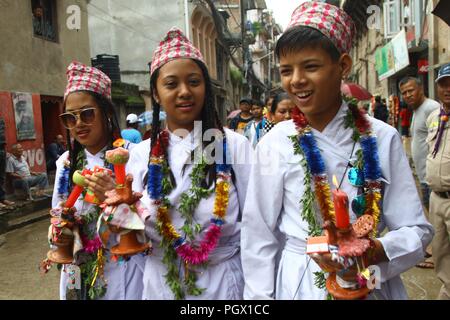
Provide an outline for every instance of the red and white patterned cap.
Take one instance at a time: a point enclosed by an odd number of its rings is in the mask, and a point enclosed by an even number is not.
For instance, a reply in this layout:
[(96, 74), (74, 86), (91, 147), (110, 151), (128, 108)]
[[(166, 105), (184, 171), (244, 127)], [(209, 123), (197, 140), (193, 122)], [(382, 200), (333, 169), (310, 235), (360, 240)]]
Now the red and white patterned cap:
[(305, 26), (313, 28), (319, 31), (332, 41), (340, 53), (349, 53), (351, 49), (355, 30), (354, 22), (348, 14), (341, 9), (333, 5), (321, 2), (310, 1), (312, 2), (305, 2), (295, 9), (292, 14), (290, 22), (287, 29), (297, 26)]
[(150, 76), (154, 73), (154, 71), (162, 66), (168, 62), (172, 60), (182, 58), (186, 58), (195, 59), (205, 63), (205, 62), (201, 53), (186, 37), (180, 29), (176, 27), (172, 27), (168, 32), (164, 38), (156, 49), (153, 54), (151, 65)]
[(99, 94), (111, 100), (111, 81), (109, 77), (104, 73), (97, 68), (88, 66), (74, 60), (68, 67), (66, 73), (68, 81), (64, 95), (65, 100), (69, 94), (76, 91), (83, 91), (81, 90), (91, 91)]

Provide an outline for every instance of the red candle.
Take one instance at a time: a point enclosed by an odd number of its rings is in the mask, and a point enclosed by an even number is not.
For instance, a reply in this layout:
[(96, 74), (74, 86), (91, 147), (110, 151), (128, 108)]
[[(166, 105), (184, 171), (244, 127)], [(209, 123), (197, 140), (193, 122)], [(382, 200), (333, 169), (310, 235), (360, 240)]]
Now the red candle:
[(116, 184), (120, 186), (123, 186), (125, 183), (126, 172), (125, 171), (125, 164), (114, 164), (114, 171), (116, 180)]
[(349, 216), (348, 207), (349, 203), (347, 194), (343, 191), (338, 189), (332, 191), (333, 197), (333, 201), (334, 203), (336, 223), (335, 224), (338, 229), (346, 229), (348, 228), (350, 223)]
[(64, 207), (69, 208), (73, 207), (76, 201), (80, 195), (84, 188), (84, 187), (77, 185), (75, 185), (66, 202), (64, 206)]
[(92, 174), (92, 172), (88, 169), (84, 169), (81, 173), (77, 170), (74, 174), (72, 178), (72, 179), (74, 183), (74, 187), (67, 200), (64, 205), (64, 207), (69, 208), (73, 207), (76, 201), (82, 192), (85, 187), (84, 175), (88, 174)]

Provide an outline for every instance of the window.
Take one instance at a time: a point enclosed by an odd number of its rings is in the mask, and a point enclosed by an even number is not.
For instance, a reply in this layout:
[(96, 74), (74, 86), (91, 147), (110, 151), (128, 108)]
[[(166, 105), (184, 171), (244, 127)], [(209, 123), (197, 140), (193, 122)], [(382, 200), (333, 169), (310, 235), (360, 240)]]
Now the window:
[(55, 0), (32, 0), (32, 11), (33, 33), (34, 35), (50, 41), (56, 41), (56, 9)]
[(414, 14), (415, 10), (415, 5), (414, 0), (402, 0), (401, 10), (402, 12), (402, 21), (404, 26), (411, 26), (415, 25), (415, 16)]
[(400, 30), (400, 2), (396, 0), (388, 0), (383, 3), (384, 20), (385, 38), (391, 38), (395, 36)]

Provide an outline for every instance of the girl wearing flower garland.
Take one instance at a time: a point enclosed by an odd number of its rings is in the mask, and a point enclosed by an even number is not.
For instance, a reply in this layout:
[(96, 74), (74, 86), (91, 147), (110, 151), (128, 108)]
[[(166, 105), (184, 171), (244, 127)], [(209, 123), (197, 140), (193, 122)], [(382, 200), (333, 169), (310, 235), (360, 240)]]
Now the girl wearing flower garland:
[[(376, 224), (377, 233), (367, 258), (370, 265), (377, 265), (381, 272), (381, 288), (373, 291), (368, 298), (395, 299), (407, 299), (400, 275), (422, 259), (426, 247), (432, 238), (433, 229), (424, 216), (416, 188), (400, 138), (395, 129), (358, 111), (355, 105), (343, 102), (340, 90), (341, 81), (350, 73), (352, 61), (349, 55), (354, 28), (351, 18), (339, 8), (325, 3), (305, 2), (295, 10), (287, 30), (278, 41), (275, 52), (280, 61), (280, 70), (282, 85), (297, 107), (293, 111), (293, 120), (284, 122), (274, 127), (257, 146), (255, 156), (259, 160), (270, 150), (272, 168), (269, 175), (263, 173), (261, 163), (252, 167), (242, 225), (242, 260), (245, 280), (244, 299), (323, 299), (327, 295), (322, 285), (321, 268), (346, 271), (346, 275), (354, 278), (357, 271), (354, 266), (347, 269), (332, 260), (330, 254), (320, 255), (313, 260), (305, 253), (307, 237), (322, 234), (321, 216), (334, 215), (330, 182), (333, 174), (339, 179), (340, 189), (346, 192), (352, 204), (350, 221), (363, 214), (371, 215)], [(386, 227), (388, 231), (384, 236), (379, 235)]]
[[(64, 113), (59, 116), (67, 131), (69, 149), (57, 161), (56, 179), (51, 207), (56, 208), (65, 201), (73, 186), (70, 179), (76, 170), (88, 169), (93, 170), (95, 166), (113, 169), (105, 160), (105, 151), (113, 148), (112, 143), (116, 138), (120, 138), (120, 130), (111, 99), (111, 82), (107, 75), (95, 68), (84, 65), (78, 62), (72, 62), (68, 67), (67, 72), (68, 82), (64, 97)], [(96, 226), (100, 211), (99, 206), (83, 200), (82, 195), (75, 204), (76, 210), (80, 217), (78, 230), (81, 242), (80, 250), (75, 254), (75, 265), (81, 269), (80, 278), (76, 278), (78, 274), (71, 265), (63, 265), (60, 284), (60, 299), (141, 299), (142, 289), (143, 256), (138, 255), (134, 256), (128, 261), (115, 262), (111, 261), (111, 257), (106, 250), (102, 249), (102, 243), (96, 231)], [(105, 199), (105, 192), (114, 188), (114, 182), (110, 175), (102, 172), (84, 176), (88, 186), (100, 203)], [(81, 282), (81, 290), (71, 289), (76, 282)], [(114, 245), (114, 238), (110, 235), (108, 244)], [(74, 140), (72, 145), (71, 136)]]
[[(152, 94), (153, 113), (152, 138), (137, 145), (131, 152), (127, 170), (134, 175), (133, 190), (144, 193), (142, 200), (152, 212), (146, 224), (146, 233), (153, 243), (153, 253), (145, 261), (143, 299), (242, 299), (243, 279), (240, 257), (240, 218), (246, 193), (249, 168), (238, 156), (250, 156), (251, 148), (246, 138), (223, 127), (217, 117), (209, 74), (200, 51), (192, 45), (179, 29), (174, 27), (167, 34), (153, 54), (150, 85)], [(162, 130), (158, 117), (162, 106), (167, 115), (167, 128)], [(210, 146), (216, 146), (216, 159), (206, 158)], [(214, 145), (207, 136), (210, 132), (215, 135)]]

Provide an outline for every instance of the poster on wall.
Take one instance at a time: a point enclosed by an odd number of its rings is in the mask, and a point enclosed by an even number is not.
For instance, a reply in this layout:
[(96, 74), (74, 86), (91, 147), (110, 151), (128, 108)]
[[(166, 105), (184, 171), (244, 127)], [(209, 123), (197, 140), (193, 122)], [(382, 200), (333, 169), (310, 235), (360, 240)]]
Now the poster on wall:
[(16, 92), (12, 93), (12, 97), (15, 115), (16, 132), (17, 136), (17, 141), (35, 139), (36, 135), (34, 121), (34, 116), (32, 102), (32, 95), (29, 93)]

